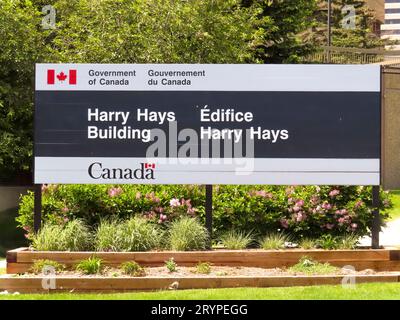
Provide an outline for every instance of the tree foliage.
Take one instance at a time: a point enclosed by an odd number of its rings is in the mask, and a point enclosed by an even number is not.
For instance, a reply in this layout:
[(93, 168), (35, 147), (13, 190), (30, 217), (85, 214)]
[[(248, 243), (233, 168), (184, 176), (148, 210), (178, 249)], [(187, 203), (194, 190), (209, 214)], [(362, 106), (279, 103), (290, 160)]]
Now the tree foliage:
[(205, 0), (201, 1), (161, 0), (104, 0), (100, 1), (86, 0), (80, 0), (72, 2), (68, 0), (60, 0), (55, 3), (56, 10), (60, 13), (60, 20), (54, 33), (53, 43), (55, 56), (59, 61), (68, 62), (83, 62), (172, 63), (227, 63), (256, 62), (250, 50), (264, 31), (257, 27), (257, 19), (258, 9), (253, 6), (248, 8), (239, 7), (237, 0)]
[(40, 18), (39, 14), (29, 1), (19, 1), (1, 0), (0, 5), (0, 38), (2, 42), (0, 49), (0, 178), (10, 178), (16, 170), (27, 171), (30, 167), (32, 152), (32, 133), (33, 85), (34, 63), (45, 55), (41, 33), (38, 29)]
[(265, 30), (262, 43), (257, 46), (254, 53), (260, 59), (266, 63), (289, 63), (298, 62), (300, 57), (308, 54), (313, 48), (313, 44), (309, 42), (304, 42), (300, 34), (313, 27), (315, 23), (314, 14), (317, 9), (317, 0), (242, 0), (244, 6), (258, 5), (262, 11), (262, 18), (260, 22)]

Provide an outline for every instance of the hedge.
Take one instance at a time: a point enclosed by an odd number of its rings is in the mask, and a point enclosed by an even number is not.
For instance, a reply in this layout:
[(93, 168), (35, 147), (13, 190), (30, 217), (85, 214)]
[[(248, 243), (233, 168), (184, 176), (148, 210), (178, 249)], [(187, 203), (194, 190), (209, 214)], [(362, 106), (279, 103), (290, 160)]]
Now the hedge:
[[(369, 234), (373, 215), (372, 204), (371, 187), (353, 186), (252, 186), (218, 185), (214, 187), (213, 204), (213, 219), (214, 237), (218, 237), (224, 232), (232, 229), (253, 232), (260, 235), (272, 232), (284, 232), (290, 234), (294, 239), (309, 238), (318, 239), (324, 234), (339, 236), (351, 233), (362, 236)], [(162, 227), (167, 225), (182, 215), (197, 216), (204, 224), (205, 186), (183, 185), (43, 185), (43, 219), (48, 224), (64, 224), (68, 221), (79, 218), (94, 228), (103, 220), (109, 218), (126, 219), (132, 216), (141, 216)], [(17, 222), (26, 232), (26, 236), (29, 240), (33, 227), (34, 194), (31, 192), (21, 198)], [(388, 193), (381, 191), (380, 213), (383, 226), (388, 216), (385, 210), (392, 206)]]

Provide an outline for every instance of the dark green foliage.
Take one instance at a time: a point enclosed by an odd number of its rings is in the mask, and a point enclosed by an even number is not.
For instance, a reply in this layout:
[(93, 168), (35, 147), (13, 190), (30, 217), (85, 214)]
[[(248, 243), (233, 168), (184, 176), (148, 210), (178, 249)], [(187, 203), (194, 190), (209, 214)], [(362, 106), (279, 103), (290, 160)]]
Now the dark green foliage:
[(258, 5), (262, 11), (259, 22), (261, 26), (265, 29), (262, 40), (255, 48), (255, 55), (260, 59), (266, 63), (298, 63), (300, 58), (312, 52), (314, 46), (312, 42), (304, 41), (301, 34), (316, 25), (315, 14), (317, 10), (317, 0), (288, 0), (284, 1), (258, 0), (242, 0), (243, 6)]
[(83, 273), (83, 274), (87, 275), (102, 274), (100, 273), (104, 270), (103, 260), (95, 256), (89, 258), (78, 263), (77, 267), (76, 265), (76, 270)]
[[(213, 197), (214, 238), (218, 239), (229, 230), (244, 232), (253, 232), (261, 237), (269, 233), (283, 232), (293, 237), (293, 242), (305, 238), (317, 239), (326, 233), (336, 237), (351, 234), (361, 236), (369, 234), (372, 221), (371, 194), (371, 187), (323, 187), (308, 186), (304, 187), (250, 186), (215, 186)], [(69, 220), (82, 219), (95, 230), (101, 220), (114, 219), (126, 220), (133, 216), (144, 218), (151, 224), (156, 224), (160, 229), (164, 229), (179, 218), (188, 216), (197, 218), (204, 226), (204, 213), (205, 191), (203, 186), (180, 186), (176, 185), (158, 186), (134, 185), (113, 186), (107, 185), (50, 185), (44, 187), (43, 200), (43, 218), (47, 223), (61, 225)], [(31, 193), (22, 198), (17, 221), (30, 235), (33, 225), (33, 194)], [(382, 224), (387, 217), (385, 210), (392, 205), (386, 192), (381, 192), (381, 210)], [(112, 236), (108, 237), (118, 242), (118, 237), (112, 237), (114, 231), (106, 231)], [(164, 241), (159, 247), (167, 247), (168, 243)], [(107, 250), (114, 250), (110, 246)], [(150, 231), (150, 235), (156, 234)]]

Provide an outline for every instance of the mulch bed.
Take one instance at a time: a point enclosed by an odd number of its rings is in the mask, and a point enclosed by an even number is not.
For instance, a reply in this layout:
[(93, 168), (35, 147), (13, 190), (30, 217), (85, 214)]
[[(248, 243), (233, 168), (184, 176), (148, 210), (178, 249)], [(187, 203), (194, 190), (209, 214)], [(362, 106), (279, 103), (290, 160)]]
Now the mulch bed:
[[(145, 274), (142, 278), (180, 278), (184, 277), (193, 278), (224, 277), (233, 277), (237, 276), (258, 277), (281, 276), (303, 276), (324, 275), (320, 273), (316, 274), (294, 272), (285, 268), (275, 268), (271, 269), (252, 267), (238, 267), (216, 266), (211, 266), (211, 272), (207, 274), (198, 273), (195, 267), (178, 267), (176, 272), (170, 272), (164, 267), (149, 267), (145, 268)], [(68, 270), (57, 273), (57, 277), (95, 277), (121, 277), (130, 278), (131, 276), (123, 274), (123, 272), (119, 269), (106, 266), (101, 274), (91, 275), (87, 275), (80, 272)], [(390, 274), (390, 272), (377, 272), (371, 269), (356, 271), (348, 269), (338, 268), (337, 272), (326, 274), (325, 275), (369, 275)], [(17, 276), (18, 277), (42, 277), (42, 274), (25, 273)]]

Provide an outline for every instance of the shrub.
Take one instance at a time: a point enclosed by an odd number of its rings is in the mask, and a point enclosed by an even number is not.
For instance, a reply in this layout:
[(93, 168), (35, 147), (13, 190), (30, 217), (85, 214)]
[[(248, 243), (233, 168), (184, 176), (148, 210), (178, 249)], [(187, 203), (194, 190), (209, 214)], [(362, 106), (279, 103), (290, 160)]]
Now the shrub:
[(99, 274), (102, 272), (103, 268), (103, 260), (99, 258), (94, 256), (84, 260), (83, 260), (76, 266), (76, 270), (83, 273), (84, 274), (88, 275)]
[(37, 234), (32, 234), (32, 245), (34, 249), (41, 251), (83, 251), (91, 249), (92, 235), (87, 226), (80, 220), (75, 220), (68, 222), (64, 225), (59, 225), (45, 224)]
[(86, 225), (82, 220), (77, 219), (71, 221), (66, 224), (62, 232), (61, 239), (62, 237), (66, 250), (71, 251), (80, 251), (91, 250), (93, 241), (92, 234), (89, 229)]
[(184, 251), (197, 250), (202, 250), (206, 248), (208, 237), (208, 232), (197, 219), (192, 218), (188, 217), (183, 217), (171, 223), (169, 230), (169, 245), (172, 250)]
[(156, 225), (149, 223), (146, 219), (138, 217), (134, 217), (122, 223), (121, 233), (122, 231), (121, 237), (123, 240), (123, 246), (122, 251), (146, 251), (158, 248), (160, 245), (162, 235), (159, 229)]
[(338, 238), (338, 244), (337, 248), (339, 249), (346, 250), (356, 249), (359, 242), (359, 236), (358, 236), (351, 234), (349, 235), (345, 235)]
[(245, 249), (254, 241), (254, 237), (251, 231), (247, 232), (232, 230), (222, 235), (221, 240), (222, 243), (225, 248), (235, 250)]
[(121, 226), (119, 221), (114, 219), (112, 220), (102, 220), (97, 229), (95, 235), (94, 239), (94, 243), (96, 251), (107, 251), (105, 252), (114, 251), (120, 251), (123, 247), (123, 241), (121, 238), (121, 231), (120, 233)]
[(306, 250), (311, 249), (313, 249), (317, 247), (317, 243), (316, 240), (309, 238), (304, 238), (299, 241), (299, 247)]
[(37, 234), (33, 234), (31, 238), (33, 248), (40, 251), (65, 251), (66, 248), (61, 236), (62, 235), (63, 227), (59, 225), (45, 224)]
[(324, 234), (326, 235), (322, 235), (317, 241), (317, 246), (322, 249), (327, 250), (333, 250), (338, 249), (339, 245), (339, 241), (338, 237), (335, 237), (330, 234)]
[(316, 241), (318, 246), (319, 247), (326, 250), (333, 250), (337, 249), (348, 250), (355, 249), (357, 246), (359, 242), (359, 236), (354, 234), (351, 234), (340, 236), (335, 237), (330, 234), (327, 234), (322, 236)]
[(196, 273), (203, 274), (210, 274), (211, 272), (211, 267), (210, 263), (204, 262), (199, 262), (196, 266)]
[(174, 260), (174, 258), (170, 258), (169, 260), (165, 261), (165, 265), (168, 270), (170, 273), (178, 271), (177, 270), (177, 264)]
[(301, 273), (309, 275), (316, 274), (334, 274), (339, 272), (339, 269), (333, 266), (328, 263), (320, 263), (306, 256), (305, 256), (301, 258), (297, 264), (289, 268), (288, 269), (289, 272), (294, 273)]
[(134, 261), (130, 261), (132, 262), (126, 262), (122, 264), (121, 263), (121, 268), (124, 274), (129, 275), (135, 277), (140, 277), (145, 276), (145, 269), (136, 262)]
[(32, 272), (35, 274), (39, 274), (43, 273), (43, 272), (46, 267), (50, 267), (54, 268), (55, 271), (58, 272), (64, 271), (66, 268), (66, 266), (55, 261), (51, 260), (43, 259), (38, 259), (40, 260), (35, 260), (34, 259), (33, 264), (30, 270)]
[[(253, 230), (255, 234), (269, 234), (279, 230), (292, 235), (294, 241), (304, 238), (317, 239), (328, 233), (335, 237), (350, 234), (361, 236), (369, 235), (373, 217), (372, 210), (371, 187), (295, 186), (248, 186), (216, 185), (213, 191), (213, 222), (214, 234), (218, 237), (231, 229), (248, 232)], [(64, 224), (64, 220), (82, 219), (90, 226), (98, 225), (104, 219), (126, 220), (133, 216), (143, 217), (162, 228), (183, 216), (195, 216), (204, 226), (205, 214), (204, 210), (205, 200), (204, 186), (182, 185), (115, 185), (44, 185), (43, 190), (43, 219), (48, 224)], [(29, 193), (21, 198), (17, 222), (27, 233), (28, 238), (32, 237), (33, 223), (33, 193)], [(384, 210), (391, 206), (389, 195), (382, 191), (380, 195), (381, 222), (388, 217)]]
[(95, 246), (97, 251), (146, 251), (158, 248), (161, 242), (162, 233), (158, 226), (150, 223), (150, 222), (143, 218), (138, 217), (134, 217), (125, 221), (111, 220), (103, 220), (97, 229), (95, 237)]
[(275, 250), (284, 249), (286, 244), (284, 243), (289, 242), (289, 237), (286, 235), (282, 233), (270, 233), (272, 234), (268, 234), (261, 240), (260, 247), (265, 250)]

